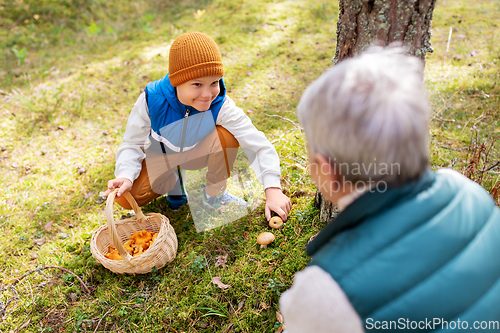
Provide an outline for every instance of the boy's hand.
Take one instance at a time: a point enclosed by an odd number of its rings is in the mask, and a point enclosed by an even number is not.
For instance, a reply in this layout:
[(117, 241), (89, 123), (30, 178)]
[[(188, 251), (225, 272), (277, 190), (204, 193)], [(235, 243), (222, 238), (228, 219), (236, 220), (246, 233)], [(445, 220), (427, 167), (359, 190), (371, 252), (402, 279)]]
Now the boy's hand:
[(290, 199), (282, 193), (281, 189), (274, 187), (270, 187), (265, 189), (266, 199), (265, 211), (265, 215), (268, 221), (271, 219), (271, 211), (276, 212), (280, 216), (283, 221), (286, 221), (292, 206)]
[(121, 195), (132, 188), (132, 184), (130, 180), (126, 178), (118, 178), (108, 181), (108, 190), (104, 194), (109, 195), (114, 189), (119, 188), (119, 190), (117, 193), (116, 197), (121, 197)]

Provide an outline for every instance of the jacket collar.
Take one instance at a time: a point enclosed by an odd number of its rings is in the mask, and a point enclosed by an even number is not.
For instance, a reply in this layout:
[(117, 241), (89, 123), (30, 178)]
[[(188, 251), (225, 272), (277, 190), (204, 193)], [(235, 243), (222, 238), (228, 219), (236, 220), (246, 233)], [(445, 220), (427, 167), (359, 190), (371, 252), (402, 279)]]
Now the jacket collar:
[(312, 256), (324, 245), (337, 235), (344, 231), (355, 227), (371, 216), (376, 215), (395, 206), (413, 198), (423, 191), (429, 188), (435, 182), (435, 173), (429, 169), (418, 180), (410, 182), (398, 187), (389, 188), (384, 192), (375, 191), (366, 193), (352, 203), (334, 219), (330, 221), (306, 247), (307, 255)]

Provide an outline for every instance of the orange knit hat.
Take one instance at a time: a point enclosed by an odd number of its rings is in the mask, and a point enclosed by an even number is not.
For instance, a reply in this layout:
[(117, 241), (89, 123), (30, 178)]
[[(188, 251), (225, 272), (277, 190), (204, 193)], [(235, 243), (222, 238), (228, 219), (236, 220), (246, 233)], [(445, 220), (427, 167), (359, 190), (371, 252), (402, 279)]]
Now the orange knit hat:
[(214, 40), (206, 34), (198, 32), (183, 33), (175, 39), (171, 46), (169, 54), (169, 75), (170, 83), (175, 87), (190, 80), (207, 76), (219, 75), (222, 77), (224, 74), (224, 70), (221, 55)]

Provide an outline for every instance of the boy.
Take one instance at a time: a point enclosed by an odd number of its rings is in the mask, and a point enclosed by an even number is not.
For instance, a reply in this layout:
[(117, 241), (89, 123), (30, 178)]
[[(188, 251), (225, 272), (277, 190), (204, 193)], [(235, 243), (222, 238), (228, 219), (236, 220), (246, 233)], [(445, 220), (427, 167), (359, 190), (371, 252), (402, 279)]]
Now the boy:
[(256, 155), (252, 165), (260, 183), (264, 185), (266, 198), (265, 215), (269, 221), (273, 210), (285, 221), (291, 208), (291, 201), (281, 192), (279, 158), (274, 148), (262, 132), (258, 131), (240, 108), (227, 96), (223, 79), (224, 71), (220, 53), (214, 40), (204, 33), (194, 32), (180, 35), (172, 43), (169, 54), (169, 73), (162, 79), (149, 83), (135, 104), (129, 117), (123, 142), (118, 149), (116, 158), (115, 179), (109, 181), (107, 193), (119, 187), (116, 202), (126, 209), (132, 208), (121, 195), (128, 190), (141, 207), (163, 194), (169, 193), (168, 201), (171, 208), (177, 209), (188, 200), (183, 188), (182, 174), (178, 169), (197, 170), (207, 167), (206, 183), (203, 187), (203, 205), (216, 209), (232, 202), (244, 207), (247, 203), (226, 191), (226, 181), (232, 170), (238, 146), (244, 149), (247, 155)]

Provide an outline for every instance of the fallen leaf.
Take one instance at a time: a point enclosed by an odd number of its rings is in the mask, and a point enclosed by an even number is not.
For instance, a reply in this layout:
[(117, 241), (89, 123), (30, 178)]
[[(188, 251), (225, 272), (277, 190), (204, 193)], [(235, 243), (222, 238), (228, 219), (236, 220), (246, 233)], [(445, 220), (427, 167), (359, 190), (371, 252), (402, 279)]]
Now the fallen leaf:
[(281, 325), (276, 332), (276, 333), (280, 333), (284, 331), (285, 329), (284, 321), (282, 316), (279, 310), (275, 312), (277, 313), (276, 314), (277, 320)]
[(215, 267), (216, 267), (220, 266), (225, 267), (226, 261), (227, 263), (227, 258), (228, 254), (227, 253), (224, 255), (218, 256), (216, 257), (217, 261), (215, 265)]
[(268, 307), (262, 300), (260, 303), (261, 308), (265, 310), (269, 309), (268, 308)]
[(54, 222), (50, 221), (44, 226), (44, 228), (47, 232), (51, 231), (53, 223)]
[(106, 201), (107, 199), (107, 194), (105, 192), (101, 191), (102, 192), (99, 192), (97, 200), (96, 198), (96, 203), (100, 204)]
[(33, 241), (34, 245), (42, 246), (45, 242), (46, 241), (46, 237), (44, 235), (44, 237)]
[(72, 302), (76, 302), (78, 298), (77, 294), (75, 293), (68, 293), (67, 296), (71, 303)]
[(283, 324), (283, 318), (279, 310), (277, 310), (276, 313), (277, 320), (282, 324)]
[(227, 289), (231, 288), (231, 285), (227, 285), (221, 282), (221, 277), (213, 277), (212, 281), (211, 281), (212, 283), (217, 285), (220, 288), (224, 290)]
[(238, 309), (236, 310), (240, 310), (244, 305), (246, 301), (246, 299), (238, 303)]

